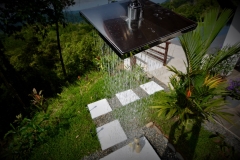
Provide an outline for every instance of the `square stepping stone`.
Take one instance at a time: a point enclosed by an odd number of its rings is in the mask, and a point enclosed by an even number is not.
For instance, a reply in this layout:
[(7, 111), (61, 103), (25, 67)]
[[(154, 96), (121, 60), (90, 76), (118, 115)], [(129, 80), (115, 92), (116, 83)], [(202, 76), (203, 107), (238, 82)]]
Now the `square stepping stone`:
[(163, 90), (165, 89), (163, 88), (153, 81), (146, 83), (142, 85), (139, 86), (150, 95), (155, 93), (156, 92)]
[(116, 94), (117, 97), (123, 106), (135, 101), (139, 99), (141, 99), (131, 90), (126, 90), (128, 91), (121, 92)]
[(134, 149), (134, 144), (130, 145), (130, 144), (125, 146), (121, 148), (101, 159), (99, 160), (160, 160), (159, 156), (157, 154), (148, 141), (145, 137), (142, 137), (140, 140), (140, 145), (142, 148), (140, 152), (141, 153), (136, 153)]
[(102, 150), (104, 150), (117, 144), (123, 141), (127, 140), (127, 137), (120, 124), (118, 120), (115, 120), (102, 126), (97, 128), (97, 135), (101, 145)]
[(112, 111), (112, 110), (107, 100), (105, 99), (101, 99), (103, 100), (100, 100), (90, 104), (88, 104), (88, 108), (91, 114), (92, 119), (96, 118), (97, 117)]

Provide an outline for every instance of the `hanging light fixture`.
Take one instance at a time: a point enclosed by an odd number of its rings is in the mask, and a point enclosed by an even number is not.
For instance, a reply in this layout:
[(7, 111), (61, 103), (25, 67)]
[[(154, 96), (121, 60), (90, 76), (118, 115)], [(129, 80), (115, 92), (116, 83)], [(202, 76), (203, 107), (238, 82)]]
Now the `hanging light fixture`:
[(119, 2), (113, 3), (88, 9), (81, 10), (80, 13), (83, 17), (95, 27), (102, 37), (118, 55), (120, 57), (123, 59), (129, 57), (131, 53), (136, 53), (144, 50), (148, 47), (152, 47), (171, 39), (179, 36), (184, 33), (188, 32), (195, 29), (198, 24), (169, 10), (164, 8), (157, 4), (148, 0), (124, 0)]

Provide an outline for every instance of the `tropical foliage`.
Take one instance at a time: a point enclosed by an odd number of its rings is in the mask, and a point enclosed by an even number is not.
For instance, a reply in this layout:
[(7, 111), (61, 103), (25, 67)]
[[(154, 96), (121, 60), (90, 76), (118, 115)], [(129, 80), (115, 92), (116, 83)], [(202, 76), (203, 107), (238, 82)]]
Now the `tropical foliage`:
[[(5, 158), (7, 157), (13, 159), (23, 159), (27, 157), (31, 151), (35, 146), (36, 145), (43, 142), (44, 141), (44, 137), (46, 137), (47, 128), (46, 125), (42, 125), (49, 119), (49, 115), (44, 115), (44, 117), (40, 122), (36, 122), (36, 117), (32, 119), (33, 120), (27, 118), (23, 118), (21, 114), (20, 114), (15, 117), (17, 118), (14, 122), (18, 124), (15, 128), (13, 124), (10, 124), (10, 125), (12, 129), (7, 132), (4, 137), (6, 140), (8, 136), (9, 143), (9, 146), (5, 149), (10, 151), (4, 153), (1, 158)], [(12, 137), (10, 141), (9, 137)]]
[(240, 51), (240, 42), (230, 47), (230, 46), (225, 47), (217, 52), (214, 57), (208, 56), (207, 52), (209, 47), (220, 31), (228, 21), (232, 14), (230, 10), (219, 11), (218, 8), (210, 11), (205, 15), (203, 21), (198, 22), (198, 27), (194, 31), (187, 33), (180, 37), (180, 41), (184, 51), (187, 60), (185, 63), (186, 69), (186, 73), (181, 72), (171, 65), (167, 68), (175, 74), (170, 79), (170, 83), (172, 88), (169, 94), (167, 94), (164, 101), (160, 100), (158, 106), (152, 107), (158, 109), (159, 115), (165, 115), (167, 119), (175, 117), (182, 123), (184, 124), (195, 121), (201, 122), (204, 120), (212, 120), (215, 116), (219, 116), (227, 120), (230, 114), (221, 111), (222, 107), (225, 103), (222, 97), (225, 93), (224, 93), (226, 85), (220, 74), (211, 69), (218, 65), (229, 57)]
[[(0, 135), (2, 135), (9, 129), (9, 123), (13, 121), (16, 115), (21, 112), (24, 116), (32, 114), (34, 109), (37, 111), (37, 107), (31, 104), (32, 98), (28, 96), (34, 87), (38, 91), (43, 90), (44, 96), (46, 99), (57, 94), (61, 91), (62, 86), (67, 85), (63, 74), (61, 64), (59, 60), (58, 51), (54, 26), (45, 28), (49, 31), (44, 39), (40, 34), (35, 34), (34, 30), (34, 26), (27, 26), (22, 28), (22, 31), (17, 34), (24, 38), (22, 39), (16, 39), (15, 34), (11, 36), (2, 36), (1, 40), (4, 48), (0, 55), (0, 71), (4, 74), (1, 74), (0, 87), (0, 107)], [(93, 60), (100, 54), (100, 48), (94, 43), (99, 44), (95, 39), (100, 39), (95, 33), (90, 25), (84, 23), (76, 24), (69, 24), (64, 28), (59, 25), (59, 31), (62, 48), (62, 54), (65, 65), (69, 83), (73, 82), (83, 75), (92, 70), (96, 70), (98, 66)], [(17, 92), (24, 104), (24, 109), (16, 98), (18, 97), (7, 87), (9, 86)], [(3, 81), (2, 75), (6, 77), (6, 81)], [(5, 56), (7, 60), (3, 60)], [(43, 108), (46, 108), (45, 103)]]
[[(88, 108), (86, 107), (88, 104), (103, 98), (105, 97), (103, 90), (104, 82), (103, 77), (106, 75), (99, 72), (92, 72), (85, 75), (81, 75), (83, 76), (73, 84), (63, 88), (63, 91), (53, 98), (47, 98), (48, 103), (46, 111), (40, 111), (34, 114), (33, 118), (28, 118), (22, 114), (17, 115), (15, 120), (11, 125), (11, 129), (5, 135), (4, 141), (1, 141), (0, 152), (0, 159), (42, 159), (43, 156), (53, 159), (80, 159), (89, 154), (99, 149), (100, 145), (95, 130), (96, 126), (92, 120)], [(41, 93), (33, 91), (33, 95), (39, 94)], [(39, 101), (34, 99), (32, 102)]]
[(204, 14), (206, 12), (217, 7), (219, 7), (219, 5), (225, 8), (226, 6), (234, 10), (237, 5), (237, 4), (236, 0), (231, 0), (226, 2), (218, 0), (168, 0), (160, 4), (162, 6), (171, 10), (172, 10), (177, 13), (194, 21), (199, 21), (200, 19)]
[(56, 34), (56, 39), (59, 56), (59, 60), (61, 64), (63, 74), (66, 79), (67, 77), (65, 66), (63, 61), (61, 48), (59, 34), (59, 23), (63, 24), (64, 27), (66, 24), (63, 12), (63, 9), (76, 3), (72, 0), (44, 0), (28, 1), (24, 0), (14, 1), (7, 1), (5, 0), (2, 2), (3, 6), (0, 6), (0, 30), (9, 35), (16, 33), (22, 29), (22, 26), (29, 25), (34, 26), (35, 34), (41, 34), (44, 38), (47, 34), (47, 26), (56, 26), (54, 27)]

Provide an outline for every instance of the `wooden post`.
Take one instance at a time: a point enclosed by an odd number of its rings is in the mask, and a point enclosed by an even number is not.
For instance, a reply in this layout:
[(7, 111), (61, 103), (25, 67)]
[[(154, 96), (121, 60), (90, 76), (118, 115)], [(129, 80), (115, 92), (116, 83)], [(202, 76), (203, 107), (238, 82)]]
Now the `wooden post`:
[(168, 50), (169, 44), (172, 42), (165, 42), (166, 44), (165, 49), (164, 60), (163, 65), (166, 66), (167, 58)]
[(132, 69), (136, 64), (136, 57), (134, 55), (130, 57), (130, 65)]

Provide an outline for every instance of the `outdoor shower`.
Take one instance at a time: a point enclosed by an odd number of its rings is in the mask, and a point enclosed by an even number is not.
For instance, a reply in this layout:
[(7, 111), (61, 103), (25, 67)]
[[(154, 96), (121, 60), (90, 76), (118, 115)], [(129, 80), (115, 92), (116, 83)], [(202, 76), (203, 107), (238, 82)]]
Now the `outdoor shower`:
[(130, 52), (134, 54), (144, 50), (148, 47), (152, 47), (171, 39), (179, 36), (184, 33), (188, 32), (195, 29), (198, 24), (194, 22), (173, 12), (173, 11), (166, 9), (155, 3), (149, 0), (125, 0), (100, 6), (88, 9), (81, 10), (80, 13), (83, 17), (95, 27), (100, 34), (100, 35), (104, 40), (114, 51), (122, 60), (130, 56)]
[[(132, 54), (138, 53), (149, 48), (181, 35), (196, 28), (197, 24), (196, 23), (160, 6), (160, 5), (148, 0), (123, 0), (118, 2), (87, 9), (81, 10), (80, 13), (86, 20), (93, 25), (98, 32), (101, 38), (96, 38), (102, 46), (100, 46), (101, 52), (100, 58), (101, 64), (108, 75), (104, 80), (104, 86), (103, 90), (107, 97), (115, 96), (110, 101), (113, 107), (112, 116), (119, 121), (129, 138), (140, 137), (144, 134), (140, 127), (148, 120), (148, 112), (146, 112), (151, 102), (151, 97), (143, 94), (144, 99), (141, 100), (139, 96), (135, 93), (140, 85), (145, 83), (149, 80), (145, 73), (142, 66), (138, 65), (125, 65), (125, 63)], [(139, 140), (135, 140), (135, 152), (139, 153), (144, 146), (145, 145), (140, 144)], [(106, 41), (108, 45), (107, 50), (103, 50)], [(117, 132), (114, 128), (110, 131), (114, 134)]]

